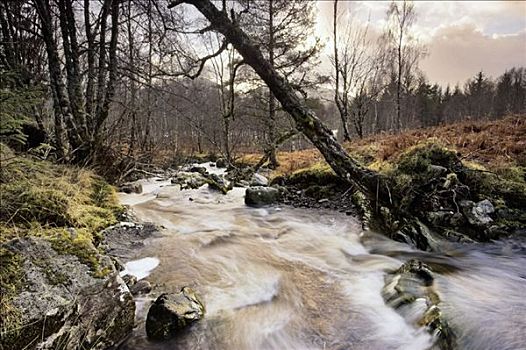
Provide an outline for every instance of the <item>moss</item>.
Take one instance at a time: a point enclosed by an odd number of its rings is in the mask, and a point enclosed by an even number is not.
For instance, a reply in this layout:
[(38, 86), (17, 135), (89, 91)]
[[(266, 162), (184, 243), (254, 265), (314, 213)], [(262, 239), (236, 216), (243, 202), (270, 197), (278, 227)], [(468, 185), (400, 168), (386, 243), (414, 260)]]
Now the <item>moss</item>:
[[(117, 222), (116, 216), (123, 212), (123, 207), (119, 205), (114, 188), (108, 184), (101, 178), (84, 169), (53, 164), (24, 157), (18, 157), (2, 169), (0, 180), (0, 189), (2, 204), (0, 208), (0, 223), (7, 227), (12, 227), (11, 232), (28, 230), (35, 224), (45, 227), (71, 227), (79, 229), (87, 229), (94, 237), (101, 229)], [(2, 236), (1, 241), (9, 240), (13, 235)]]
[(0, 336), (2, 337), (7, 333), (13, 335), (12, 333), (19, 329), (21, 316), (19, 314), (19, 310), (12, 306), (11, 301), (20, 291), (25, 281), (25, 275), (22, 268), (23, 260), (22, 256), (19, 254), (10, 250), (0, 246), (0, 318), (3, 322), (0, 322)]
[(401, 172), (406, 174), (423, 173), (428, 171), (430, 165), (435, 165), (444, 167), (450, 170), (454, 169), (458, 163), (458, 156), (455, 152), (435, 143), (425, 143), (423, 144), (411, 147), (406, 152), (402, 153), (397, 162), (397, 169)]
[(323, 186), (323, 185), (336, 184), (342, 181), (339, 178), (329, 166), (325, 163), (318, 162), (307, 168), (297, 170), (290, 175), (286, 179), (286, 183), (290, 185), (301, 185), (307, 187), (314, 185)]

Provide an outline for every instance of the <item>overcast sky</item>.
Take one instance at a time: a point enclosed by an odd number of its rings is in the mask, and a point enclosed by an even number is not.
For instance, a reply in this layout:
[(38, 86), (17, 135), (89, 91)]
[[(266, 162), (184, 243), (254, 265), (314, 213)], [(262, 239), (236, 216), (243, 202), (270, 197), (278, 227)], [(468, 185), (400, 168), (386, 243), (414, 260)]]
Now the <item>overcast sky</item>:
[[(446, 85), (464, 84), (465, 80), (481, 70), (493, 77), (500, 75), (508, 68), (515, 66), (526, 66), (526, 1), (415, 1), (415, 8), (417, 16), (414, 32), (421, 42), (427, 45), (429, 54), (421, 63), (421, 67), (431, 81)], [(340, 9), (350, 8), (352, 13), (365, 23), (370, 17), (370, 28), (379, 33), (385, 28), (385, 14), (390, 1), (340, 1)], [(329, 43), (332, 24), (332, 1), (318, 1), (318, 14), (317, 33)], [(330, 45), (326, 50), (331, 50)]]

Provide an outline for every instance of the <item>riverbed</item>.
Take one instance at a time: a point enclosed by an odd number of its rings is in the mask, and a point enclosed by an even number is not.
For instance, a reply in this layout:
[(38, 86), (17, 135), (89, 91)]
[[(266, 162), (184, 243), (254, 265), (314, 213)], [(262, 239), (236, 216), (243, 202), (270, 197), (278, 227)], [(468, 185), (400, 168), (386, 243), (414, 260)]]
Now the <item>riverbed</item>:
[[(427, 330), (401, 315), (384, 303), (381, 293), (386, 272), (398, 268), (403, 262), (415, 257), (442, 268), (435, 276), (436, 288), (440, 294), (444, 315), (454, 330), (460, 349), (526, 349), (526, 242), (517, 240), (467, 246), (452, 246), (442, 254), (420, 252), (371, 232), (364, 232), (359, 219), (333, 211), (274, 206), (263, 208), (251, 208), (244, 205), (244, 188), (235, 188), (226, 195), (209, 190), (206, 185), (196, 190), (184, 190), (156, 178), (142, 181), (143, 194), (121, 194), (122, 203), (130, 205), (140, 220), (154, 223), (163, 227), (161, 236), (150, 240), (137, 254), (150, 263), (144, 275), (156, 287), (151, 295), (137, 299), (137, 328), (120, 349), (398, 349), (417, 350), (430, 348), (434, 340)], [(190, 286), (200, 294), (206, 307), (206, 317), (175, 339), (161, 343), (148, 341), (145, 334), (144, 323), (149, 303), (162, 292), (177, 292), (184, 286)]]

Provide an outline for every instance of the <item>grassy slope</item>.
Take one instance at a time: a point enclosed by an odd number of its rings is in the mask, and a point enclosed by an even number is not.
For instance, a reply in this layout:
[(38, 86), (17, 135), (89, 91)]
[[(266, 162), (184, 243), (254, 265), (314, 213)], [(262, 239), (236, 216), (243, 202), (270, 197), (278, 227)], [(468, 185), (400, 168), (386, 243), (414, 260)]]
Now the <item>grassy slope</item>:
[(0, 331), (7, 325), (7, 321), (13, 311), (10, 307), (10, 297), (17, 294), (24, 281), (24, 274), (22, 270), (23, 255), (15, 253), (3, 246), (13, 239), (30, 236), (43, 238), (50, 241), (55, 250), (60, 253), (76, 255), (80, 261), (88, 265), (95, 276), (102, 276), (108, 273), (99, 267), (100, 256), (96, 248), (100, 237), (98, 235), (101, 230), (117, 221), (117, 216), (123, 209), (118, 203), (115, 190), (102, 179), (90, 171), (82, 169), (14, 155), (10, 149), (0, 143), (0, 292), (2, 296), (0, 303), (0, 316), (6, 323), (0, 325)]
[[(397, 135), (381, 134), (354, 141), (344, 145), (350, 154), (372, 169), (382, 171), (388, 171), (392, 163), (398, 160), (400, 156), (412, 148), (423, 143), (436, 143), (458, 152), (463, 160), (464, 164), (475, 168), (489, 170), (505, 176), (517, 176), (517, 168), (526, 167), (526, 116), (515, 116), (496, 121), (469, 121), (431, 128), (410, 130)], [(281, 166), (273, 172), (273, 176), (290, 174), (296, 171), (314, 166), (325, 168), (322, 155), (315, 149), (309, 149), (293, 152), (279, 152), (278, 157)], [(255, 164), (261, 155), (255, 154), (250, 154), (243, 157), (242, 161)]]

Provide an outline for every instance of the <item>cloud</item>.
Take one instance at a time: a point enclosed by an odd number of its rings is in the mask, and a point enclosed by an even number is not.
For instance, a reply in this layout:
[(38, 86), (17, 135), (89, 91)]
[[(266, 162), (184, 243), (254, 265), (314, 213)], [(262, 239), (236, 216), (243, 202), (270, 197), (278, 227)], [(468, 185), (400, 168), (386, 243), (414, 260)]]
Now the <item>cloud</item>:
[(472, 23), (466, 22), (459, 25), (454, 24), (449, 26), (445, 26), (436, 31), (428, 45), (430, 55), (421, 63), (421, 67), (431, 81), (438, 82), (443, 85), (461, 83), (481, 70), (491, 76), (495, 77), (503, 73), (505, 69), (522, 65), (526, 62), (526, 30), (514, 34), (500, 35), (496, 34), (488, 35), (482, 32), (478, 26)]
[[(417, 20), (413, 30), (414, 36), (427, 45), (429, 54), (421, 63), (421, 67), (430, 79), (443, 85), (461, 83), (481, 70), (495, 77), (514, 66), (524, 65), (526, 61), (526, 1), (415, 1)], [(339, 1), (340, 10), (348, 9), (364, 22), (370, 17), (370, 33), (379, 33), (384, 29), (386, 11), (390, 1)], [(317, 29), (320, 35), (330, 40), (332, 21), (332, 1), (318, 1), (319, 12)]]

